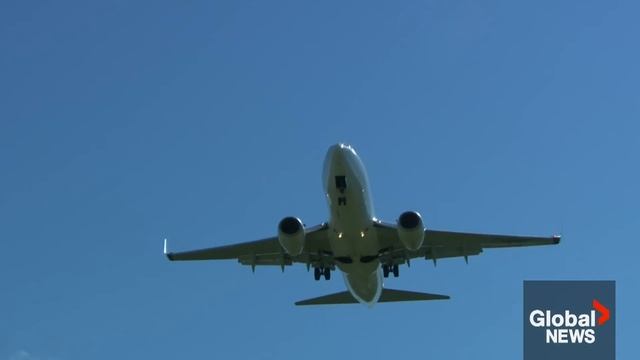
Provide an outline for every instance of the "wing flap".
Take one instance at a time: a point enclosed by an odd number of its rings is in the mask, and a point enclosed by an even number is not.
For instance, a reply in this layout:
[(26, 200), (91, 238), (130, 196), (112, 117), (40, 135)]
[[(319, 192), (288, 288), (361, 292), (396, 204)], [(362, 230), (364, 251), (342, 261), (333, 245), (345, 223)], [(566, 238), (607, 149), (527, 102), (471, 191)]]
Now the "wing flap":
[(292, 259), (289, 255), (281, 253), (282, 254), (271, 254), (249, 255), (245, 255), (238, 257), (238, 262), (244, 265), (260, 266), (263, 265), (267, 266), (268, 265), (280, 266), (285, 265), (287, 266), (293, 263)]

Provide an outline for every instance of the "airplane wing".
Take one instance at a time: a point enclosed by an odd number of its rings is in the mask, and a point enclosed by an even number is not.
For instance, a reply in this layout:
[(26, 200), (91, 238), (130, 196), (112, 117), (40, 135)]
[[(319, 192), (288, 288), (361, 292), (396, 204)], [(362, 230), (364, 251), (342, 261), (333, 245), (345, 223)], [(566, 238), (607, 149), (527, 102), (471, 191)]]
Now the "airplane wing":
[(541, 237), (468, 233), (434, 230), (426, 229), (423, 245), (416, 251), (407, 250), (399, 240), (396, 225), (379, 222), (373, 225), (377, 228), (382, 249), (379, 255), (381, 262), (388, 264), (402, 264), (413, 258), (423, 257), (421, 258), (436, 260), (441, 258), (458, 257), (466, 257), (479, 254), (486, 248), (497, 248), (531, 246), (559, 244), (561, 236)]
[(254, 241), (182, 252), (168, 252), (166, 242), (164, 252), (168, 259), (172, 261), (236, 259), (243, 265), (251, 265), (253, 269), (258, 265), (277, 265), (282, 267), (290, 265), (296, 262), (316, 266), (333, 267), (333, 258), (330, 247), (327, 233), (328, 225), (325, 223), (305, 229), (305, 245), (302, 254), (294, 257), (289, 255), (281, 246), (276, 236)]

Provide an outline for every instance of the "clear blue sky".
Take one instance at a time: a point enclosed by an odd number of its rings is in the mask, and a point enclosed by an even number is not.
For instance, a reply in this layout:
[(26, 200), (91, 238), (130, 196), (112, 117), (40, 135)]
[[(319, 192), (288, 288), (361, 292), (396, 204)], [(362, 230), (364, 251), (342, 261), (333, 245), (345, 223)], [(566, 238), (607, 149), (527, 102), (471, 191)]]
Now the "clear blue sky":
[[(613, 279), (618, 281), (618, 358), (633, 359), (639, 314), (638, 263), (640, 218), (640, 46), (640, 4), (636, 1), (481, 1), (323, 2), (207, 1), (135, 3), (128, 1), (1, 1), (0, 12), (0, 359), (260, 359), (349, 357), (427, 359), (519, 359), (522, 353), (522, 279)], [(256, 274), (235, 262), (168, 263), (161, 253), (164, 236), (175, 250), (233, 243), (271, 236), (283, 215), (298, 215), (310, 226), (328, 217), (319, 179), (326, 147), (340, 140), (354, 144), (368, 169), (378, 217), (392, 221), (405, 209), (420, 210), (428, 227), (453, 230), (548, 235), (562, 231), (565, 240), (557, 247), (485, 251), (465, 265), (464, 260), (417, 261), (385, 284), (393, 288), (451, 294), (451, 301), (363, 306), (295, 308), (294, 301), (345, 289), (341, 277), (317, 283), (303, 266), (258, 269)]]

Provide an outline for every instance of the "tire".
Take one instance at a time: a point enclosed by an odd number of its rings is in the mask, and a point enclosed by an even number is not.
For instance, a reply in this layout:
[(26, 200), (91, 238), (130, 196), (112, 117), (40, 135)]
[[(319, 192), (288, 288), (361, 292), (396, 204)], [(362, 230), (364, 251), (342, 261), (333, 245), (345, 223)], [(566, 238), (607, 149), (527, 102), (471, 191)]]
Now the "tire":
[(395, 278), (396, 276), (396, 279), (399, 275), (399, 265), (395, 264), (397, 265), (393, 265), (393, 274)]
[(383, 274), (384, 278), (388, 278), (389, 274), (389, 267), (388, 265), (384, 265), (382, 266), (383, 270)]
[(324, 276), (325, 280), (330, 280), (331, 276), (331, 269), (329, 268), (325, 268), (324, 271)]
[(316, 267), (314, 269), (314, 279), (317, 281), (319, 281), (321, 276), (321, 273), (320, 268)]

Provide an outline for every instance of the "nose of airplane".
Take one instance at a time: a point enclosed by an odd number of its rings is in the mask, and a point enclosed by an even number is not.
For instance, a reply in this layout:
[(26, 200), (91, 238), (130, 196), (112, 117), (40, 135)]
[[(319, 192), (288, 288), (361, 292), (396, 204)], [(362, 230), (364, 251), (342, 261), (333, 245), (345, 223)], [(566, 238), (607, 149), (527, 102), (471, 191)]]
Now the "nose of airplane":
[(330, 168), (333, 166), (341, 166), (346, 160), (348, 153), (355, 153), (353, 149), (350, 145), (343, 143), (339, 143), (329, 147), (325, 159), (324, 167), (323, 172), (323, 180), (325, 190), (328, 184), (328, 178), (327, 178), (330, 174)]
[(334, 163), (338, 163), (344, 161), (345, 157), (348, 153), (353, 151), (350, 145), (342, 143), (338, 143), (329, 147), (325, 160), (326, 164)]
[(328, 150), (327, 157), (331, 158), (335, 156), (339, 156), (344, 154), (345, 153), (350, 152), (354, 152), (353, 148), (349, 145), (344, 143), (337, 143), (339, 144), (332, 145)]
[(356, 152), (351, 145), (343, 143), (339, 143), (334, 145), (331, 145), (327, 151), (327, 155), (324, 161), (324, 168), (322, 173), (323, 186), (326, 192), (329, 184), (329, 177), (331, 174), (331, 169), (340, 169), (344, 167), (346, 163), (350, 162), (353, 157), (357, 158)]

